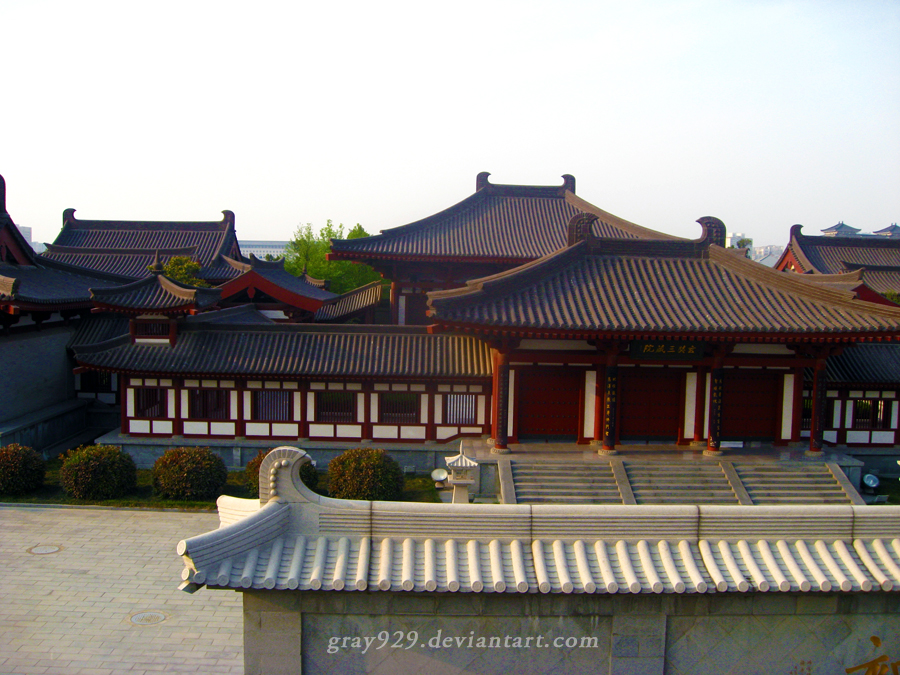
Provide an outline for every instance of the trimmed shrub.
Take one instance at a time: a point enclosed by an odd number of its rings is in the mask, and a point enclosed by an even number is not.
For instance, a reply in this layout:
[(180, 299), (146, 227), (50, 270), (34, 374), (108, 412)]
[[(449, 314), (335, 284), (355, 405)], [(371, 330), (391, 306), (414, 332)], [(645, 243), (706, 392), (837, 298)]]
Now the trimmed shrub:
[(219, 496), (227, 482), (228, 471), (221, 457), (207, 448), (193, 447), (178, 447), (167, 450), (154, 464), (152, 471), (152, 483), (154, 491), (165, 498), (184, 500), (209, 500)]
[(118, 446), (102, 445), (87, 445), (66, 453), (59, 474), (60, 484), (68, 495), (77, 499), (96, 500), (114, 499), (119, 498), (136, 489), (136, 466), (133, 458)]
[(13, 443), (0, 448), (0, 494), (20, 495), (37, 490), (43, 485), (46, 469), (46, 465), (41, 455), (31, 448)]
[[(250, 498), (259, 498), (259, 471), (261, 463), (271, 450), (260, 450), (257, 455), (248, 462), (245, 468), (245, 473), (244, 482), (247, 487)], [(305, 464), (300, 467), (299, 474), (301, 479), (306, 486), (315, 491), (318, 485), (319, 475), (314, 465), (310, 462)]]
[(402, 494), (404, 485), (403, 473), (398, 463), (382, 449), (357, 448), (346, 451), (331, 461), (328, 467), (330, 496), (337, 498), (367, 500), (398, 500)]

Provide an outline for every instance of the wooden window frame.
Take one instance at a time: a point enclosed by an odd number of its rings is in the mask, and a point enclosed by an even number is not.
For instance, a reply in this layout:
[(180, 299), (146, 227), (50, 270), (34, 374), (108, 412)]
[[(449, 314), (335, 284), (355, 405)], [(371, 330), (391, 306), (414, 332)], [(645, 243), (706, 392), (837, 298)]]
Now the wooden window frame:
[[(315, 421), (324, 423), (347, 424), (357, 423), (357, 409), (356, 405), (357, 391), (348, 391), (326, 390), (324, 391), (316, 391), (315, 401), (316, 411)], [(339, 404), (341, 400), (345, 401)]]
[[(160, 419), (168, 417), (168, 389), (159, 387), (139, 387), (133, 389), (134, 411), (133, 418), (154, 419)], [(153, 409), (158, 407), (157, 411)]]
[[(275, 422), (293, 422), (293, 394), (292, 390), (268, 389), (253, 389), (251, 393), (251, 408), (248, 421)], [(268, 401), (265, 399), (273, 399)]]
[(413, 425), (420, 424), (421, 406), (420, 392), (406, 392), (392, 391), (379, 393), (378, 414), (380, 424), (403, 425)]
[[(465, 426), (478, 426), (478, 395), (474, 393), (453, 392), (444, 394), (444, 407), (443, 420), (442, 424), (448, 425)], [(463, 413), (470, 414), (470, 416), (463, 418)], [(468, 399), (471, 403), (464, 403)], [(466, 410), (469, 406), (472, 410)]]
[(204, 420), (221, 421), (230, 419), (230, 389), (192, 388), (188, 390), (188, 419), (195, 420)]

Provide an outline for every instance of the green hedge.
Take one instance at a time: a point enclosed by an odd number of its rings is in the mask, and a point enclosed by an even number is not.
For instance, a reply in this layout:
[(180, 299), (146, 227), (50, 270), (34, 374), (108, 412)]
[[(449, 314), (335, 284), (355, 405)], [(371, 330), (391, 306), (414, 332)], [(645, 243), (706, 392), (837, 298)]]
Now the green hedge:
[(39, 453), (29, 447), (14, 443), (0, 448), (0, 494), (20, 495), (35, 491), (43, 485), (46, 469), (46, 465)]
[(167, 450), (154, 464), (152, 471), (152, 482), (154, 491), (165, 498), (181, 500), (206, 500), (218, 497), (227, 483), (228, 471), (221, 457), (207, 448), (197, 447), (178, 447)]
[(136, 466), (130, 455), (124, 452), (118, 446), (100, 445), (87, 445), (65, 453), (59, 475), (60, 484), (68, 495), (77, 499), (96, 500), (117, 499), (136, 489), (137, 477)]
[(346, 451), (331, 461), (328, 467), (330, 496), (337, 498), (367, 500), (399, 500), (402, 494), (404, 485), (404, 478), (401, 467), (383, 449), (355, 448)]

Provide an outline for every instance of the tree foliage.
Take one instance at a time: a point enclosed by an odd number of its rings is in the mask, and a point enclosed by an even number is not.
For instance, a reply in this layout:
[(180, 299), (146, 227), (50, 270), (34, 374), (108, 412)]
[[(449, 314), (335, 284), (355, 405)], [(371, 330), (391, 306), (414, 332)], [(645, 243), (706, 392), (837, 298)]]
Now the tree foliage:
[(323, 279), (330, 281), (329, 290), (334, 293), (341, 294), (380, 279), (380, 275), (369, 266), (348, 261), (328, 261), (326, 256), (330, 249), (330, 239), (352, 239), (370, 236), (358, 223), (345, 234), (343, 224), (336, 225), (329, 219), (324, 227), (315, 232), (311, 223), (298, 226), (293, 238), (287, 245), (285, 255), (285, 269), (291, 273), (300, 276), (305, 270), (312, 278)]
[(201, 265), (187, 256), (174, 256), (167, 261), (163, 268), (163, 272), (167, 277), (186, 284), (206, 288), (211, 287), (211, 285), (197, 276), (201, 269)]

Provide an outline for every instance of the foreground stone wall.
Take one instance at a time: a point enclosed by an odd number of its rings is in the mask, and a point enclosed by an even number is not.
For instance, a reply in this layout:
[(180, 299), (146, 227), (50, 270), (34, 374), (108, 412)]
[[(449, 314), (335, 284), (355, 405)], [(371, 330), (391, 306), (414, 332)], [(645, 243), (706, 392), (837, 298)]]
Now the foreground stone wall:
[(752, 673), (804, 675), (833, 675), (887, 654), (891, 662), (900, 662), (900, 593), (765, 593), (693, 595), (550, 595), (279, 591), (244, 591), (245, 675), (310, 675), (322, 673), (458, 674), (599, 673), (638, 675), (746, 675)]

